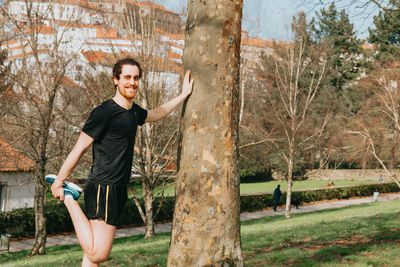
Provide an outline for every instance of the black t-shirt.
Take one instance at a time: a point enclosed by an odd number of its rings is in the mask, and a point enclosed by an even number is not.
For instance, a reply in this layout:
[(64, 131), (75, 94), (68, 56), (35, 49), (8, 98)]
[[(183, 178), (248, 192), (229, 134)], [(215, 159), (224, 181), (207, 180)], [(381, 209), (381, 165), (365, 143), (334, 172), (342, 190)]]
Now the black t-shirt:
[(143, 125), (147, 116), (147, 111), (134, 103), (129, 111), (119, 105), (111, 99), (104, 102), (92, 111), (82, 130), (82, 131), (90, 136), (94, 139), (93, 146), (93, 165), (90, 171), (87, 182), (94, 182), (104, 184), (127, 184), (130, 178), (132, 165), (134, 144), (137, 129), (137, 125)]

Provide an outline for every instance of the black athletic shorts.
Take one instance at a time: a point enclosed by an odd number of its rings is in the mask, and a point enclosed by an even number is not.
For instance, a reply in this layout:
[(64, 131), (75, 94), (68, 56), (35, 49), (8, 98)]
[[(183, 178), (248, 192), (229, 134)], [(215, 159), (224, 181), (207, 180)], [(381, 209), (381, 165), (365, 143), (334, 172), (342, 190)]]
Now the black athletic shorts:
[(99, 184), (91, 182), (86, 184), (85, 188), (84, 197), (85, 203), (86, 215), (88, 219), (96, 219), (101, 218), (108, 224), (116, 226), (117, 225), (117, 221), (124, 206), (125, 206), (127, 199), (127, 185), (115, 185)]

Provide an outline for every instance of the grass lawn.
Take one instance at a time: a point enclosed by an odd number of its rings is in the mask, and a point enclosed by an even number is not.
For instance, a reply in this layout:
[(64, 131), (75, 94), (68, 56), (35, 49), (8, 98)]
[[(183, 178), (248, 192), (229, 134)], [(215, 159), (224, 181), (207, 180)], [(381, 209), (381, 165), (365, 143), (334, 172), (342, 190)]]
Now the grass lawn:
[[(291, 219), (285, 219), (282, 215), (243, 222), (241, 226), (243, 253), (246, 266), (400, 266), (400, 228), (399, 224), (400, 214), (399, 200), (391, 202), (377, 202), (349, 207), (302, 214), (294, 214)], [(109, 261), (101, 266), (165, 266), (167, 257), (169, 242), (169, 234), (159, 234), (155, 239), (146, 240), (141, 236), (116, 239)], [(4, 254), (0, 254), (0, 266), (80, 266), (82, 251), (78, 245), (47, 248), (46, 255), (27, 258), (28, 251)]]

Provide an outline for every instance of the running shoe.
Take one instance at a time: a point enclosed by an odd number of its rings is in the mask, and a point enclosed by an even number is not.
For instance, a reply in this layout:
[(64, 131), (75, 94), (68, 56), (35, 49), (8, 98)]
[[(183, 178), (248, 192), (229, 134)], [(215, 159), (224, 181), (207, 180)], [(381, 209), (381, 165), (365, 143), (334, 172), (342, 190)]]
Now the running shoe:
[[(71, 191), (75, 192), (75, 191), (80, 195), (83, 190), (83, 189), (74, 183), (68, 181), (64, 181), (63, 185), (64, 189), (69, 189)], [(45, 177), (45, 180), (51, 184), (53, 184), (56, 178), (56, 175), (52, 174), (50, 174)]]
[(77, 201), (79, 198), (81, 194), (82, 193), (71, 188), (64, 188), (64, 196), (65, 198), (69, 196), (70, 196), (75, 200)]

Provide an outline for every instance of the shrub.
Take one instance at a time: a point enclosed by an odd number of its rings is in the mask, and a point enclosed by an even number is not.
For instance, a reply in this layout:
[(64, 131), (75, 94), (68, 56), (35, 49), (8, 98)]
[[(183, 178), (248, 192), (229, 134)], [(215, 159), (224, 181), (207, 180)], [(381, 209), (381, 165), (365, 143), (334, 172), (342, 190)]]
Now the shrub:
[[(299, 200), (304, 203), (307, 203), (324, 200), (341, 199), (346, 199), (354, 197), (371, 196), (375, 192), (386, 193), (395, 192), (399, 192), (400, 188), (394, 183), (388, 183), (384, 184), (377, 184), (363, 185), (348, 187), (342, 187), (322, 189), (307, 191), (294, 191), (292, 194), (292, 200)], [(0, 212), (0, 228), (1, 233), (9, 233), (15, 238), (34, 237), (35, 227), (34, 211), (33, 208), (16, 209), (10, 212)], [(47, 225), (47, 234), (54, 234), (73, 231), (73, 226), (67, 210), (63, 203), (49, 203), (45, 205), (45, 213)], [(246, 211), (253, 211), (268, 208), (273, 206), (273, 194), (269, 193), (260, 194), (246, 195), (241, 195), (241, 204), (240, 208), (241, 212)], [(136, 207), (132, 200), (129, 199), (121, 214), (118, 226), (137, 225), (144, 224)], [(154, 221), (159, 222), (171, 221), (173, 216), (174, 201), (174, 197), (165, 197), (160, 212)], [(287, 195), (284, 193), (279, 204), (284, 204)], [(155, 199), (154, 210), (158, 207), (159, 199)], [(83, 209), (85, 205), (81, 205)]]
[[(378, 184), (362, 185), (347, 187), (338, 187), (313, 190), (304, 190), (292, 192), (292, 200), (298, 200), (303, 203), (308, 203), (318, 201), (338, 199), (347, 199), (355, 197), (360, 197), (371, 196), (375, 192), (386, 193), (399, 192), (400, 188), (394, 183), (386, 183), (384, 184)], [(251, 211), (263, 209), (273, 206), (273, 193), (269, 194), (241, 195), (241, 211)], [(286, 193), (283, 193), (280, 201), (280, 205), (285, 203), (286, 199)]]

